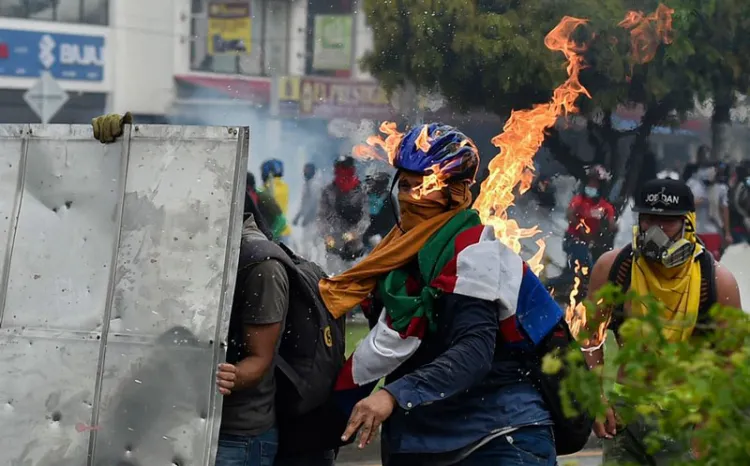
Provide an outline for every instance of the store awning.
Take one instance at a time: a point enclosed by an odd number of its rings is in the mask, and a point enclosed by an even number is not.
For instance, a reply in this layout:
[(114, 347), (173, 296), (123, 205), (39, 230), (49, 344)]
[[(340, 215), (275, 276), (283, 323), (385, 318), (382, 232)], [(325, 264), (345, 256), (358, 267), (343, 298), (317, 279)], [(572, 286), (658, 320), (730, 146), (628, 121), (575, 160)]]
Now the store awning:
[[(257, 77), (227, 76), (219, 76), (212, 74), (191, 74), (187, 75), (178, 75), (174, 78), (179, 82), (199, 89), (197, 90), (178, 92), (178, 98), (182, 100), (193, 99), (208, 99), (219, 98), (238, 99), (256, 105), (266, 106), (270, 103), (271, 83), (270, 78)], [(207, 92), (200, 92), (201, 88)]]

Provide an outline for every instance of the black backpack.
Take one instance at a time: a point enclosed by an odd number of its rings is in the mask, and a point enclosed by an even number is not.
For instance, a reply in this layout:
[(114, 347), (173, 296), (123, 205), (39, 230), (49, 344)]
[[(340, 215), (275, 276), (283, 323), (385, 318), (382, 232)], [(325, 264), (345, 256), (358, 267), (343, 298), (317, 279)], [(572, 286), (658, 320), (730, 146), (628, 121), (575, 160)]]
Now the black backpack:
[[(710, 310), (717, 301), (715, 270), (715, 259), (711, 253), (705, 249), (698, 257), (701, 270), (700, 303), (696, 325), (692, 335), (701, 336), (705, 331), (706, 326), (710, 323)], [(613, 262), (608, 278), (608, 282), (619, 286), (624, 293), (629, 290), (631, 282), (631, 273), (634, 255), (632, 245), (626, 245), (618, 254)], [(620, 327), (626, 318), (623, 305), (613, 308), (609, 329), (617, 334)]]
[[(575, 453), (583, 449), (591, 435), (594, 418), (584, 411), (574, 397), (571, 401), (574, 407), (579, 414), (571, 418), (564, 415), (560, 394), (562, 381), (568, 373), (565, 363), (559, 372), (555, 374), (545, 374), (542, 369), (542, 361), (544, 356), (551, 352), (557, 352), (559, 358), (564, 361), (565, 355), (570, 349), (574, 340), (564, 317), (537, 346), (532, 354), (526, 353), (523, 358), (526, 362), (525, 366), (529, 380), (540, 393), (552, 417), (556, 451), (557, 455), (567, 455)], [(582, 360), (579, 364), (588, 370), (586, 363)]]
[[(335, 319), (327, 310), (318, 291), (318, 282), (327, 276), (318, 265), (297, 256), (285, 246), (264, 240), (242, 242), (239, 261), (238, 278), (251, 266), (265, 260), (274, 259), (284, 264), (289, 280), (289, 304), (276, 360), (276, 408), (280, 450), (285, 454), (298, 454), (333, 449), (341, 445), (340, 437), (348, 419), (336, 409), (332, 396), (336, 380), (345, 362), (345, 319)], [(229, 327), (242, 331), (240, 324)], [(244, 355), (230, 355), (238, 360)]]

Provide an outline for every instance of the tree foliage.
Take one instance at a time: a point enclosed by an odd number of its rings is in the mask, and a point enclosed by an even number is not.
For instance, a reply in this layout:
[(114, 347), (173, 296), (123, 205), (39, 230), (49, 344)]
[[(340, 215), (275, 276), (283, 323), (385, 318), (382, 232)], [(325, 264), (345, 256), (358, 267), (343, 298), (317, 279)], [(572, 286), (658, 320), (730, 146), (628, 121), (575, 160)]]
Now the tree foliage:
[[(617, 399), (617, 416), (625, 425), (637, 418), (648, 418), (658, 429), (659, 433), (686, 445), (697, 445), (701, 454), (699, 460), (689, 464), (708, 465), (750, 464), (750, 346), (750, 319), (740, 310), (716, 307), (712, 311), (713, 322), (707, 329), (706, 336), (678, 343), (668, 343), (663, 336), (658, 303), (652, 299), (625, 295), (613, 287), (606, 287), (595, 297), (606, 305), (615, 305), (630, 299), (635, 304), (642, 301), (648, 309), (644, 317), (627, 319), (620, 329), (620, 349), (607, 365), (619, 368), (624, 377), (619, 380), (623, 387), (616, 396), (609, 396), (610, 403)], [(566, 355), (571, 369), (563, 383), (563, 397), (569, 414), (573, 414), (570, 401), (573, 396), (589, 413), (602, 417), (606, 407), (601, 395), (614, 383), (615, 372), (602, 367), (590, 372), (575, 362), (582, 360), (582, 353), (577, 348)], [(645, 446), (653, 451), (659, 448), (660, 436), (648, 437)], [(548, 362), (547, 367), (553, 370), (561, 365)]]
[[(734, 103), (734, 91), (745, 92), (749, 75), (747, 53), (750, 43), (750, 2), (743, 0), (664, 0), (674, 10), (672, 44), (658, 48), (652, 61), (641, 66), (632, 61), (630, 32), (617, 25), (629, 10), (653, 12), (660, 3), (654, 0), (479, 0), (471, 2), (460, 0), (365, 0), (364, 5), (369, 22), (374, 32), (374, 50), (364, 58), (364, 64), (390, 92), (410, 82), (419, 89), (439, 92), (455, 107), (460, 109), (481, 108), (504, 117), (512, 110), (526, 108), (549, 100), (552, 90), (565, 79), (565, 62), (563, 56), (544, 47), (544, 36), (566, 15), (589, 19), (587, 26), (578, 31), (575, 41), (586, 46), (585, 57), (587, 67), (581, 75), (582, 84), (591, 92), (592, 99), (579, 98), (582, 115), (588, 120), (588, 139), (595, 151), (596, 161), (614, 168), (626, 166), (626, 191), (632, 192), (640, 172), (632, 169), (642, 166), (649, 149), (648, 140), (654, 126), (675, 123), (693, 108), (695, 98), (715, 97), (717, 102), (728, 102), (729, 107), (717, 105), (716, 110), (727, 113)], [(640, 127), (630, 131), (618, 131), (612, 121), (613, 113), (622, 106), (642, 106), (644, 113)], [(547, 145), (572, 174), (582, 176), (581, 163), (552, 130)], [(625, 154), (620, 154), (619, 139), (633, 136), (631, 153), (635, 156), (628, 164), (619, 163)]]

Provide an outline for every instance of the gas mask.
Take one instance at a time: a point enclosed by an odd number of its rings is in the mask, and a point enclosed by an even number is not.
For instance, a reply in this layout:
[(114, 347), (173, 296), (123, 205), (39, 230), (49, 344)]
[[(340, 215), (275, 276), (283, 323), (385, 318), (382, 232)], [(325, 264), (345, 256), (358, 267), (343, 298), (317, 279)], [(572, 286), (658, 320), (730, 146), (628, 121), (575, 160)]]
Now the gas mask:
[(654, 225), (644, 232), (637, 226), (633, 226), (634, 242), (634, 249), (639, 254), (649, 260), (660, 263), (668, 268), (676, 267), (685, 263), (690, 260), (693, 254), (695, 246), (692, 242), (684, 238), (684, 226), (680, 239), (674, 240), (669, 237), (659, 226)]

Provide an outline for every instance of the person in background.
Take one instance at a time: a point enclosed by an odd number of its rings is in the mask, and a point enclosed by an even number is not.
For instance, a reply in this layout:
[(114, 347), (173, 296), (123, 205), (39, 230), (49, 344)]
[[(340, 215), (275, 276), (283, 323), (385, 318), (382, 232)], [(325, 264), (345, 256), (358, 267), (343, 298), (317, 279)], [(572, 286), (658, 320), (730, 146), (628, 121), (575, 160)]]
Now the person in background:
[(539, 206), (546, 209), (551, 210), (556, 207), (557, 193), (555, 186), (552, 181), (552, 177), (547, 174), (540, 173), (534, 180), (532, 184), (531, 190), (535, 195)]
[(301, 201), (299, 210), (292, 222), (294, 226), (301, 226), (302, 231), (299, 240), (301, 248), (301, 254), (310, 257), (313, 252), (316, 245), (317, 233), (313, 227), (318, 213), (322, 188), (316, 167), (313, 163), (306, 163), (303, 168), (303, 172), (304, 182)]
[(687, 182), (694, 198), (697, 220), (697, 235), (710, 253), (719, 258), (722, 250), (727, 241), (731, 242), (731, 230), (727, 220), (725, 225), (725, 213), (728, 220), (728, 189), (724, 189), (724, 185), (718, 181), (718, 165), (704, 162), (699, 164), (694, 174)]
[(378, 172), (366, 177), (365, 184), (367, 192), (370, 218), (370, 222), (363, 238), (366, 246), (371, 249), (375, 247), (388, 233), (396, 225), (397, 213), (393, 197), (390, 191), (390, 185), (391, 175), (385, 172)]
[(730, 178), (729, 166), (725, 163), (718, 163), (716, 166), (716, 175), (715, 182), (710, 186), (708, 191), (709, 205), (709, 210), (712, 218), (716, 218), (716, 223), (720, 226), (723, 236), (723, 240), (721, 252), (733, 242), (731, 231), (729, 201), (729, 176)]
[(363, 240), (363, 236), (369, 224), (369, 212), (367, 194), (357, 175), (354, 158), (344, 154), (334, 162), (334, 180), (322, 191), (318, 217), (318, 231), (326, 242), (327, 252), (327, 273), (332, 274), (340, 273), (350, 267), (365, 251)]
[(730, 200), (730, 224), (732, 231), (733, 243), (742, 243), (750, 241), (750, 162), (744, 161), (736, 166), (731, 185), (729, 196)]
[(608, 181), (610, 177), (609, 173), (600, 165), (594, 165), (587, 170), (587, 180), (580, 193), (574, 196), (569, 204), (567, 212), (568, 226), (563, 244), (563, 248), (568, 257), (568, 267), (574, 271), (577, 262), (580, 267), (587, 267), (589, 271), (594, 261), (591, 250), (591, 243), (601, 239), (605, 229), (614, 232), (617, 228), (614, 206), (602, 195), (603, 184)]
[(246, 185), (247, 193), (257, 206), (260, 215), (269, 227), (273, 240), (279, 241), (287, 228), (286, 218), (278, 204), (271, 194), (266, 191), (258, 191), (255, 178), (253, 174), (248, 172), (246, 176)]
[[(287, 184), (283, 179), (284, 169), (283, 161), (276, 159), (270, 159), (263, 162), (261, 166), (261, 176), (263, 184), (263, 191), (268, 192), (273, 198), (281, 209), (285, 219), (288, 214), (289, 196), (289, 188)], [(290, 245), (291, 227), (285, 222), (285, 226), (278, 238), (280, 242)]]

